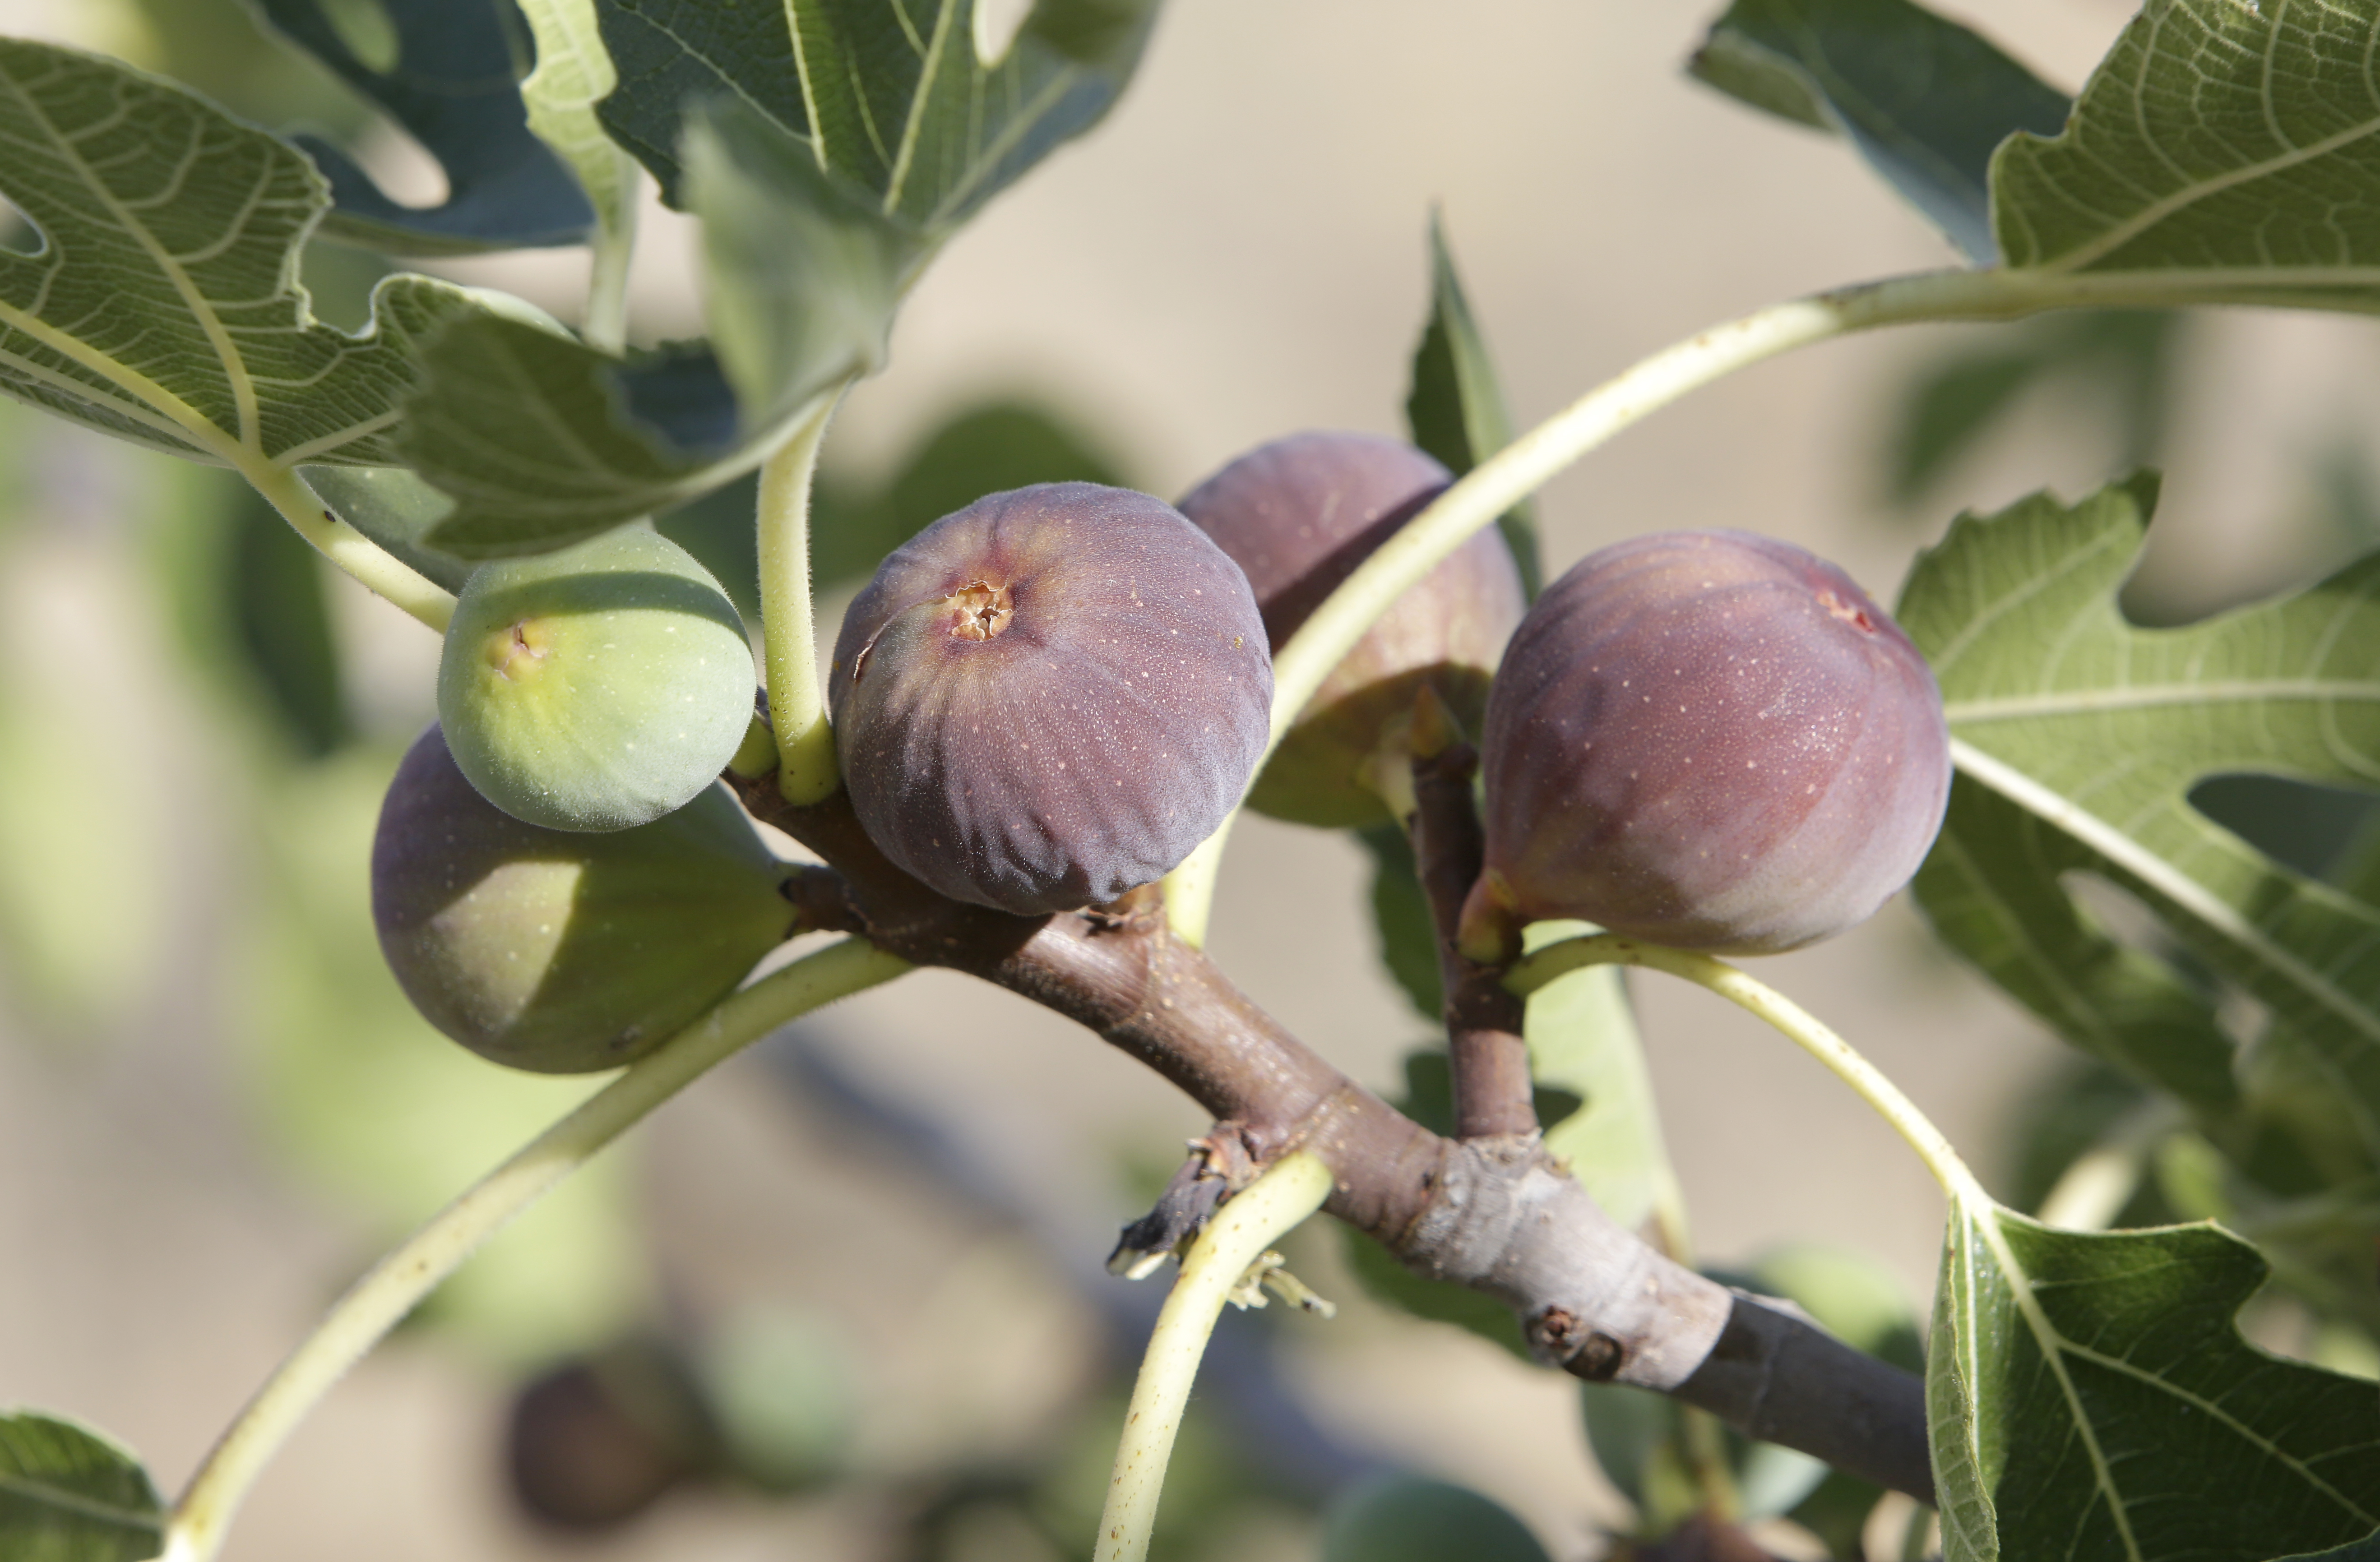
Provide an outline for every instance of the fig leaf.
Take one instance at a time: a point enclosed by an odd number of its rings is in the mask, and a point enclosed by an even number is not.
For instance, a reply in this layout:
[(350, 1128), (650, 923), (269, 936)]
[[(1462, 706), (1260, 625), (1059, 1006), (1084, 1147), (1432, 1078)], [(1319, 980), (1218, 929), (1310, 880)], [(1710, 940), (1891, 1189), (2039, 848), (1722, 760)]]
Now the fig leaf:
[(2095, 1234), (2057, 1231), (1973, 1195), (1955, 1195), (1927, 1355), (1929, 1419), (1947, 1558), (1968, 1559), (2066, 1555), (2261, 1562), (2277, 1552), (2336, 1544), (2365, 1536), (2380, 1522), (2380, 1405), (2370, 1382), (2267, 1355), (2239, 1335), (2233, 1317), (2267, 1272), (2252, 1247), (2211, 1225)]
[(812, 399), (836, 382), (880, 366), (897, 298), (925, 254), (919, 236), (872, 211), (846, 186), (820, 172), (808, 153), (744, 104), (720, 104), (687, 131), (688, 200), (704, 223), (708, 297), (720, 348), (687, 344), (618, 359), (538, 322), (487, 314), (450, 326), (423, 357), (424, 384), (410, 405), (406, 453), (419, 475), (456, 501), (422, 540), (460, 557), (489, 558), (552, 551), (692, 498), (759, 466)]
[(468, 291), (420, 276), (390, 277), (373, 292), (373, 330), (354, 338), (317, 321), (296, 277), (299, 246), (330, 204), (323, 180), (298, 151), (184, 91), (115, 62), (34, 42), (0, 39), (0, 135), (17, 151), (0, 169), (0, 190), (33, 227), (0, 249), (0, 391), (120, 438), (220, 465), (320, 463), (395, 465), (395, 430), (417, 343), (446, 321), (478, 312)]
[[(1459, 478), (1511, 442), (1513, 432), (1497, 373), (1457, 272), (1441, 214), (1433, 211), (1429, 232), (1432, 277), (1430, 314), (1414, 355), (1405, 414), (1414, 442)], [(1535, 600), (1543, 580), (1533, 501), (1524, 500), (1499, 518), (1499, 527), (1519, 569), (1525, 599)]]
[(164, 1542), (165, 1508), (148, 1472), (131, 1454), (109, 1439), (77, 1423), (35, 1411), (0, 1414), (0, 1554), (25, 1562), (140, 1562), (157, 1554)]
[(817, 163), (868, 190), (879, 211), (938, 237), (962, 222), (1062, 143), (1089, 128), (1111, 108), (1135, 69), (1155, 18), (1157, 0), (1038, 0), (998, 57), (986, 59), (976, 0), (906, 0), (895, 9), (880, 0), (790, 0), (784, 6), (729, 7), (690, 0), (597, 0), (605, 45), (618, 65), (623, 86), (601, 105), (605, 125), (657, 177), (673, 204), (688, 204), (680, 119), (686, 103), (732, 96), (788, 136), (811, 144)]
[[(1609, 966), (1572, 973), (1530, 995), (1524, 1021), (1532, 1076), (1542, 1096), (1549, 1088), (1567, 1093), (1578, 1105), (1558, 1119), (1539, 1111), (1548, 1151), (1570, 1163), (1572, 1173), (1617, 1223), (1633, 1229), (1653, 1225), (1682, 1244), (1685, 1222), (1683, 1198), (1665, 1145), (1635, 1016), (1621, 970)], [(1548, 923), (1530, 929), (1527, 946), (1533, 950), (1590, 930), (1585, 923)]]
[(2088, 80), (2062, 133), (2051, 139), (2022, 132), (2001, 145), (1991, 164), (1993, 226), (2008, 268), (2089, 276), (2137, 296), (2373, 311), (2380, 309), (2374, 262), (2380, 255), (2380, 203), (2340, 195), (2371, 188), (2380, 171), (2380, 101), (2370, 92), (2371, 5), (2317, 7), (2242, 5), (2231, 0), (2148, 0)]
[(594, 212), (570, 171), (530, 128), (517, 77), (512, 0), (376, 0), (387, 36), (359, 37), (347, 17), (355, 8), (315, 0), (254, 0), (268, 23), (390, 115), (439, 161), (445, 173), (449, 198), (436, 208), (408, 208), (391, 199), (352, 158), (316, 137), (296, 138), (329, 181), (335, 206), (323, 222), (323, 236), (398, 254), (431, 256), (576, 244), (586, 238)]
[(1873, 170), (1945, 234), (1971, 262), (1987, 266), (1999, 256), (1991, 229), (1988, 171), (1993, 151), (2015, 130), (2055, 135), (2066, 119), (2070, 101), (1977, 34), (1905, 0), (1737, 0), (1717, 22), (1687, 68), (1698, 79), (1769, 114), (1843, 136)]
[(2069, 1040), (2180, 1095), (2220, 1144), (2237, 1128), (2231, 1048), (2216, 1022), (2213, 997), (2170, 952), (2125, 946), (2071, 888), (2075, 875), (2096, 875), (2138, 900), (2192, 957), (2265, 1002), (2326, 1075), (2367, 1150), (2380, 1152), (2380, 964), (2369, 956), (2380, 936), (2380, 906), (2292, 870), (2209, 818), (2191, 803), (2192, 787), (2207, 775), (2257, 773), (2368, 790), (2380, 774), (2380, 703), (2369, 675), (2380, 644), (2380, 555), (2370, 555), (2305, 589), (2180, 628), (2143, 629), (2125, 621), (2115, 597), (2143, 545), (2155, 482), (2137, 478), (2070, 506), (2039, 494), (1990, 517), (1964, 516), (1914, 570), (1901, 601), (1901, 622), (1937, 671), (1960, 771), (1944, 832), (1916, 882), (1919, 902), (1944, 938)]

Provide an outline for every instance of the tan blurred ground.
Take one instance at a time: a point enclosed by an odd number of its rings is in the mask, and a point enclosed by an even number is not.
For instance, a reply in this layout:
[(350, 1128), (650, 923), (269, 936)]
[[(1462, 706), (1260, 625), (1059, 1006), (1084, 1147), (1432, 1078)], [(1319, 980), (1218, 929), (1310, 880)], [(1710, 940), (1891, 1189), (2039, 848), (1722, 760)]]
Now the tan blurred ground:
[[(1439, 201), (1518, 418), (1532, 423), (1644, 352), (1775, 297), (1950, 258), (1840, 146), (1735, 108), (1679, 74), (1712, 6), (1202, 0), (1170, 10), (1138, 82), (1111, 123), (1007, 195), (939, 261), (901, 321), (892, 370), (854, 396), (836, 438), (876, 454), (977, 392), (1035, 388), (1108, 431), (1159, 491), (1176, 491), (1245, 445), (1302, 426), (1397, 430), (1407, 358), (1423, 310), (1425, 214)], [(143, 1035), (100, 1057), (0, 1045), (0, 1399), (72, 1411), (130, 1441), (169, 1484), (364, 1255), (349, 1217), (284, 1183), (247, 1145), (213, 1033), (185, 1034), (162, 1000)], [(1072, 1313), (946, 1226), (899, 1171), (839, 1161), (731, 1074), (707, 1082), (645, 1131), (651, 1203), (673, 1262), (720, 1296), (778, 1283), (847, 1293), (878, 1311), (880, 1388), (956, 1419), (884, 1437), (996, 1436), (1041, 1362), (1064, 1362)], [(1637, 428), (1549, 488), (1543, 502), (1549, 567), (1632, 532), (1688, 524), (1756, 527), (1828, 551), (1888, 597), (1922, 538), (1879, 518), (1873, 430), (1881, 398), (1947, 331), (1830, 345), (1748, 373)], [(1706, 1257), (1739, 1261), (1788, 1238), (1864, 1247), (1928, 1293), (1940, 1207), (1926, 1176), (1860, 1105), (1782, 1042), (1702, 995), (1638, 984), (1665, 1120)], [(1123, 1147), (1163, 1160), (1200, 1120), (1156, 1078), (1005, 996), (928, 974), (849, 1005), (834, 1027), (855, 1070), (948, 1119), (986, 1158), (1042, 1193), (1052, 1220), (1094, 1255), (1131, 1210), (1112, 1171)], [(459, 1362), (400, 1343), (343, 1386), (261, 1488), (226, 1554), (237, 1562), (489, 1562), (563, 1554), (514, 1526), (491, 1483), (491, 1391)], [(2183, 415), (2151, 564), (2183, 596), (2214, 597), (2286, 579), (2314, 545), (2284, 528), (2295, 467), (2314, 432), (2373, 410), (2372, 336), (2352, 321), (2231, 317), (2212, 330), (2214, 369)], [(1362, 1315), (1305, 1326), (1293, 1376), (1345, 1435), (1465, 1479), (1517, 1507), (1564, 1558), (1586, 1555), (1589, 1520), (1617, 1513), (1585, 1461), (1570, 1389), (1453, 1333)], [(1419, 1028), (1371, 966), (1357, 854), (1338, 841), (1256, 821), (1244, 825), (1223, 885), (1215, 952), (1252, 993), (1357, 1078), (1385, 1087)], [(1970, 975), (1928, 952), (1900, 906), (1833, 946), (1765, 963), (1761, 974), (1835, 1023), (1986, 1163), (2012, 1089), (2049, 1046)], [(800, 1507), (683, 1504), (594, 1555), (606, 1558), (869, 1557), (866, 1499)], [(1939, 518), (2051, 483), (2071, 495), (2108, 477), (2108, 441), (2087, 407), (2042, 412), (1957, 474)], [(2011, 0), (1953, 7), (2069, 88), (2124, 19), (2118, 0)], [(178, 802), (174, 947), (193, 981), (208, 981), (206, 809)], [(638, 332), (658, 338), (699, 328), (683, 234), (656, 222), (640, 283)], [(362, 604), (382, 688), (426, 711), (432, 645), (408, 624)], [(0, 0), (0, 31), (103, 40), (112, 23), (94, 0)], [(140, 691), (167, 724), (193, 720), (148, 680), (135, 632), (77, 674)], [(568, 257), (471, 268), (558, 305), (579, 263)], [(946, 1333), (1014, 1293), (1007, 1343), (954, 1350)], [(1250, 1539), (1244, 1556), (1295, 1555), (1288, 1533)]]

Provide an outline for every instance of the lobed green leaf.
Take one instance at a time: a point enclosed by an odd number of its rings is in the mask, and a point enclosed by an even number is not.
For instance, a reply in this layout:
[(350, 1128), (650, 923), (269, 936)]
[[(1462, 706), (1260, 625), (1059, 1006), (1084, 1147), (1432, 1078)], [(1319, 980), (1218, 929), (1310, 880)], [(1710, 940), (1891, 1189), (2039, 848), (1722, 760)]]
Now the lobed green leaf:
[(34, 248), (0, 250), (0, 389), (51, 412), (129, 440), (216, 464), (396, 463), (394, 437), (419, 341), (447, 321), (476, 311), (466, 291), (421, 277), (393, 277), (374, 290), (374, 330), (354, 338), (315, 321), (296, 276), (299, 247), (329, 204), (322, 180), (298, 151), (182, 91), (117, 63), (42, 43), (0, 39), (0, 188), (37, 230)]
[(634, 162), (603, 132), (595, 105), (617, 86), (617, 74), (602, 46), (593, 0), (518, 0), (536, 43), (537, 66), (518, 86), (528, 127), (567, 164), (588, 198), (598, 243), (625, 243), (633, 234), (638, 187)]
[(1998, 259), (1991, 227), (1988, 172), (1993, 152), (2014, 131), (2055, 134), (2067, 118), (2069, 100), (1979, 35), (1905, 0), (1735, 0), (1689, 64), (1694, 77), (1759, 109), (1844, 137), (1870, 166), (1978, 265)]
[(1381, 965), (1422, 1018), (1435, 1023), (1442, 1021), (1443, 999), (1436, 929), (1408, 836), (1400, 825), (1383, 824), (1353, 832), (1374, 861), (1368, 898)]
[(2347, 1544), (2315, 1553), (2299, 1553), (2288, 1557), (2278, 1558), (2274, 1562), (2380, 1562), (2380, 1530), (2372, 1534)]
[(341, 26), (335, 0), (254, 0), (268, 23), (382, 110), (438, 160), (446, 176), (448, 199), (432, 208), (408, 208), (392, 199), (346, 153), (314, 137), (298, 139), (329, 180), (335, 207), (322, 224), (324, 236), (399, 254), (446, 255), (514, 248), (576, 244), (584, 240), (595, 214), (571, 173), (531, 128), (516, 78), (525, 70), (507, 26), (513, 0), (375, 0), (392, 32), (385, 58), (367, 58)]
[(1992, 162), (1993, 223), (2008, 267), (2058, 274), (2180, 285), (2192, 299), (2368, 310), (2380, 309), (2380, 6), (2362, 0), (2319, 5), (2210, 0), (2149, 0), (2086, 84), (2064, 132), (2052, 139), (2019, 134)]
[(0, 1554), (13, 1562), (143, 1562), (162, 1550), (166, 1510), (148, 1473), (129, 1452), (98, 1434), (71, 1422), (33, 1411), (0, 1413)]
[(2058, 1556), (2122, 1558), (2130, 1562), (2262, 1562), (2282, 1550), (2315, 1548), (2365, 1536), (2380, 1522), (2380, 1400), (2370, 1383), (2265, 1354), (2239, 1336), (2233, 1317), (2266, 1273), (2252, 1248), (2212, 1226), (2096, 1234), (2057, 1231), (1974, 1195), (1954, 1197), (1928, 1354), (1927, 1393), (1947, 1557), (1954, 1562)]
[(2125, 622), (2115, 598), (2143, 543), (2153, 483), (2108, 488), (2075, 507), (2038, 495), (1990, 518), (1963, 517), (1911, 575), (1900, 620), (1936, 666), (1961, 767), (1949, 823), (1919, 881), (1919, 898), (1947, 939), (2073, 1041), (2169, 1088), (2209, 1119), (2218, 1139), (2234, 1096), (2228, 1046), (2204, 999), (2171, 965), (2126, 950), (2070, 894), (2070, 876), (2095, 873), (2139, 899), (2193, 955), (2270, 1006), (2327, 1082), (2369, 1151), (2380, 1150), (2380, 908), (2288, 868), (2212, 821), (2189, 801), (2194, 783), (2214, 773), (2255, 772), (2366, 788), (2380, 779), (2380, 556), (2369, 557), (2303, 591), (2182, 628), (2144, 630)]
[(1154, 21), (1157, 0), (1038, 0), (1000, 58), (981, 57), (976, 0), (787, 0), (783, 6), (724, 6), (690, 0), (598, 0), (604, 40), (619, 70), (622, 85), (601, 108), (608, 129), (657, 176), (673, 202), (684, 199), (679, 127), (687, 104), (730, 95), (787, 135), (809, 142), (820, 165), (870, 192), (880, 212), (937, 237), (955, 226), (1060, 144), (1092, 127), (1112, 105), (1135, 67)]

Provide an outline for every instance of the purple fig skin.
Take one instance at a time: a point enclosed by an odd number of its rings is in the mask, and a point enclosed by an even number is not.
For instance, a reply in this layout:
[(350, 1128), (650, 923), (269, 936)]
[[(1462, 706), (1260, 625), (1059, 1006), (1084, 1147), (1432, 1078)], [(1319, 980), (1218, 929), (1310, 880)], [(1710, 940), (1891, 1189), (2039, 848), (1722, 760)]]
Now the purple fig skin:
[(949, 897), (1026, 915), (1102, 903), (1163, 876), (1216, 829), (1238, 803), (1268, 739), (1272, 674), (1261, 621), (1244, 575), (1222, 551), (1161, 500), (1129, 490), (1069, 481), (991, 494), (933, 524), (889, 556), (846, 613), (834, 652), (830, 697), (844, 780), (867, 834), (897, 866)]
[[(1467, 731), (1477, 732), (1499, 657), (1526, 606), (1520, 573), (1500, 534), (1485, 530), (1466, 541), (1389, 608), (1326, 679), (1251, 789), (1247, 805), (1276, 817), (1330, 829), (1382, 823), (1390, 815), (1379, 795), (1357, 779), (1379, 748), (1384, 727), (1408, 713), (1423, 684), (1432, 685)], [(1451, 482), (1451, 473), (1410, 444), (1361, 433), (1310, 430), (1275, 441), (1240, 456), (1198, 485), (1181, 503), (1181, 510), (1224, 550), (1248, 576), (1275, 653), (1349, 574)]]
[(1708, 530), (1642, 537), (1591, 554), (1541, 596), (1512, 639), (1490, 700), (1484, 741), (1487, 869), (1465, 908), (1462, 941), (1467, 954), (1511, 958), (1521, 925), (1544, 918), (1582, 918), (1644, 941), (1718, 953), (1774, 953), (1813, 943), (1864, 921), (1914, 874), (1941, 825), (1951, 771), (1940, 693), (1923, 656), (1885, 613), (1839, 568), (1787, 543), (1744, 533)]

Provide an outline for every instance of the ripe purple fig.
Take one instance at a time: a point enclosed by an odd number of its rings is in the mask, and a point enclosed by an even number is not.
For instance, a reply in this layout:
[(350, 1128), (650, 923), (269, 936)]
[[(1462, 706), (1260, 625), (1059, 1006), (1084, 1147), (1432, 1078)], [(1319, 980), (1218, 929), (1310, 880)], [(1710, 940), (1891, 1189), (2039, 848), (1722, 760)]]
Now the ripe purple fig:
[(1864, 920), (1914, 874), (1942, 821), (1951, 770), (1940, 694), (1924, 657), (1842, 570), (1787, 543), (1740, 532), (1712, 531), (1643, 536), (1587, 557), (1540, 597), (1513, 637), (1489, 702), (1484, 742), (1487, 868), (1464, 907), (1460, 945), (1473, 960), (1505, 961), (1517, 951), (1520, 926), (1541, 918), (1582, 918), (1645, 941), (1728, 954), (1783, 951), (1828, 937)]
[(954, 899), (1030, 915), (1102, 902), (1164, 875), (1208, 836), (1237, 804), (1267, 740), (1272, 678), (1262, 623), (1244, 575), (1208, 538), (1161, 501), (1129, 490), (1072, 481), (994, 493), (933, 524), (889, 556), (846, 613), (834, 653), (831, 699), (844, 780), (867, 834), (901, 868)]
[(382, 810), (372, 853), (372, 909), (383, 954), (408, 998), (435, 1027), (490, 1060), (541, 1073), (591, 1072), (634, 1061), (723, 998), (793, 929), (794, 908), (780, 891), (789, 870), (772, 855), (734, 798), (716, 781), (679, 809), (648, 824), (605, 832), (552, 829), (518, 819), (488, 802), (456, 766), (439, 727), (432, 725), (401, 761)]
[[(1249, 806), (1279, 818), (1329, 828), (1362, 827), (1388, 817), (1381, 796), (1360, 778), (1381, 750), (1385, 731), (1410, 711), (1420, 686), (1430, 684), (1466, 729), (1476, 732), (1499, 656), (1526, 606), (1518, 569), (1500, 535), (1488, 530), (1472, 538), (1390, 607), (1330, 673), (1269, 761), (1247, 799)], [(1417, 448), (1372, 435), (1328, 431), (1293, 434), (1243, 454), (1196, 487), (1180, 506), (1247, 574), (1272, 650), (1276, 651), (1349, 574), (1451, 482), (1450, 472)]]

